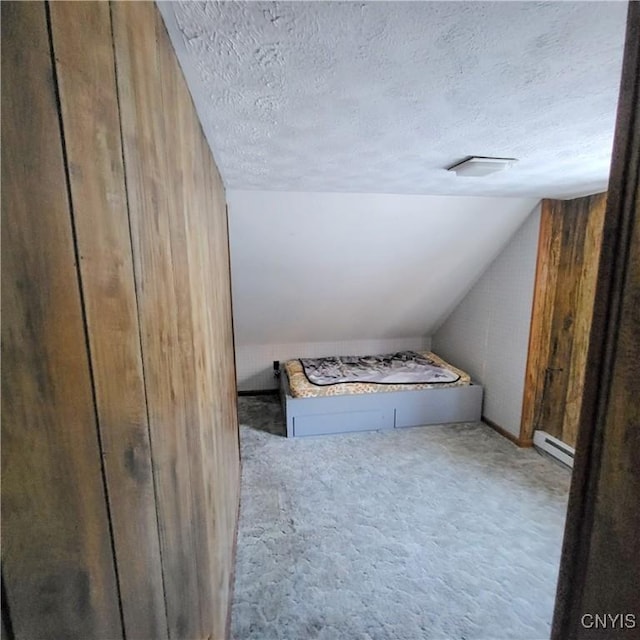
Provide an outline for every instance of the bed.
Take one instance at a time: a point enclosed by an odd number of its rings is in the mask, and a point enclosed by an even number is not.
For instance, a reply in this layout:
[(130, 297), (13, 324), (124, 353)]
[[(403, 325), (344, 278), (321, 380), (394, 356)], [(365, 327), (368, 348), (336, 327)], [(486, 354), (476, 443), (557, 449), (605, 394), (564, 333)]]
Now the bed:
[[(329, 379), (326, 384), (313, 384), (307, 376), (314, 362), (310, 359), (286, 361), (281, 376), (281, 398), (286, 421), (287, 437), (296, 437), (360, 431), (402, 428), (448, 423), (479, 421), (481, 417), (483, 390), (481, 386), (473, 382), (468, 374), (443, 360), (431, 352), (422, 351), (415, 354), (450, 372), (450, 376), (434, 382), (422, 382), (407, 384), (395, 383), (393, 377), (387, 378), (393, 382), (340, 382), (340, 376), (335, 375), (336, 384)], [(382, 359), (388, 356), (375, 356)]]

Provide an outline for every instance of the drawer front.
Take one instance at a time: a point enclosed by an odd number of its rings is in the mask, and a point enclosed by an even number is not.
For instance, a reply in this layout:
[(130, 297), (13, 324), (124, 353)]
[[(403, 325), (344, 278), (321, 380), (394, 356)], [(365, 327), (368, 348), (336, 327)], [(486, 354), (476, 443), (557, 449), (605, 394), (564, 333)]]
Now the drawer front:
[(304, 436), (351, 432), (393, 428), (394, 424), (393, 411), (385, 411), (373, 410), (371, 411), (361, 411), (295, 416), (293, 420), (294, 437)]
[(398, 428), (458, 422), (475, 422), (481, 419), (483, 389), (477, 385), (468, 385), (470, 386), (430, 390), (423, 395), (413, 398), (405, 403), (399, 403), (396, 414), (396, 427)]

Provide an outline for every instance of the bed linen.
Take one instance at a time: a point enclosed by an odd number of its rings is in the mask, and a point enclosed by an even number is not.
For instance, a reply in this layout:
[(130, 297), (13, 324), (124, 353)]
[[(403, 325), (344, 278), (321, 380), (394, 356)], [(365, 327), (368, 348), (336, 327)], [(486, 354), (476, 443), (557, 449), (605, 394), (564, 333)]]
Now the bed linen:
[(290, 392), (293, 397), (302, 398), (379, 393), (436, 388), (441, 388), (470, 385), (471, 380), (470, 375), (448, 363), (434, 353), (427, 351), (419, 351), (418, 354), (430, 360), (439, 366), (447, 369), (459, 377), (456, 381), (448, 382), (401, 384), (387, 383), (382, 384), (371, 382), (345, 382), (323, 386), (314, 384), (307, 378), (302, 364), (299, 359), (287, 361), (284, 365), (285, 374), (288, 378)]

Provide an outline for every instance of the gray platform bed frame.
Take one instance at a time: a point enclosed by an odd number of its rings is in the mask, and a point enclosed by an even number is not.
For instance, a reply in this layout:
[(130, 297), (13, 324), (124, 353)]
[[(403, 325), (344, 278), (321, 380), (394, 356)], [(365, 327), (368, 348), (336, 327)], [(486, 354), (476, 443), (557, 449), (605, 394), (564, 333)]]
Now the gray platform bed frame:
[(287, 437), (311, 436), (359, 431), (380, 430), (460, 422), (474, 422), (481, 420), (483, 388), (476, 384), (450, 387), (351, 395), (328, 396), (313, 398), (295, 398), (291, 395), (286, 371), (282, 371), (280, 389), (281, 399), (286, 422)]

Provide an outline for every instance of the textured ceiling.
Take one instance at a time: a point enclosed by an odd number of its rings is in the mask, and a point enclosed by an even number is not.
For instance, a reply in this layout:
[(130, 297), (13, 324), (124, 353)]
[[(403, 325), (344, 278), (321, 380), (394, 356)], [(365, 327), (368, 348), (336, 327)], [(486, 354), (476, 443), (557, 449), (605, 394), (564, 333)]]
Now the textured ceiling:
[[(607, 185), (626, 16), (626, 2), (180, 2), (159, 4), (227, 187), (235, 189), (512, 196), (567, 197), (600, 191)], [(483, 178), (459, 178), (443, 169), (469, 155), (517, 157), (520, 161), (510, 171)]]

